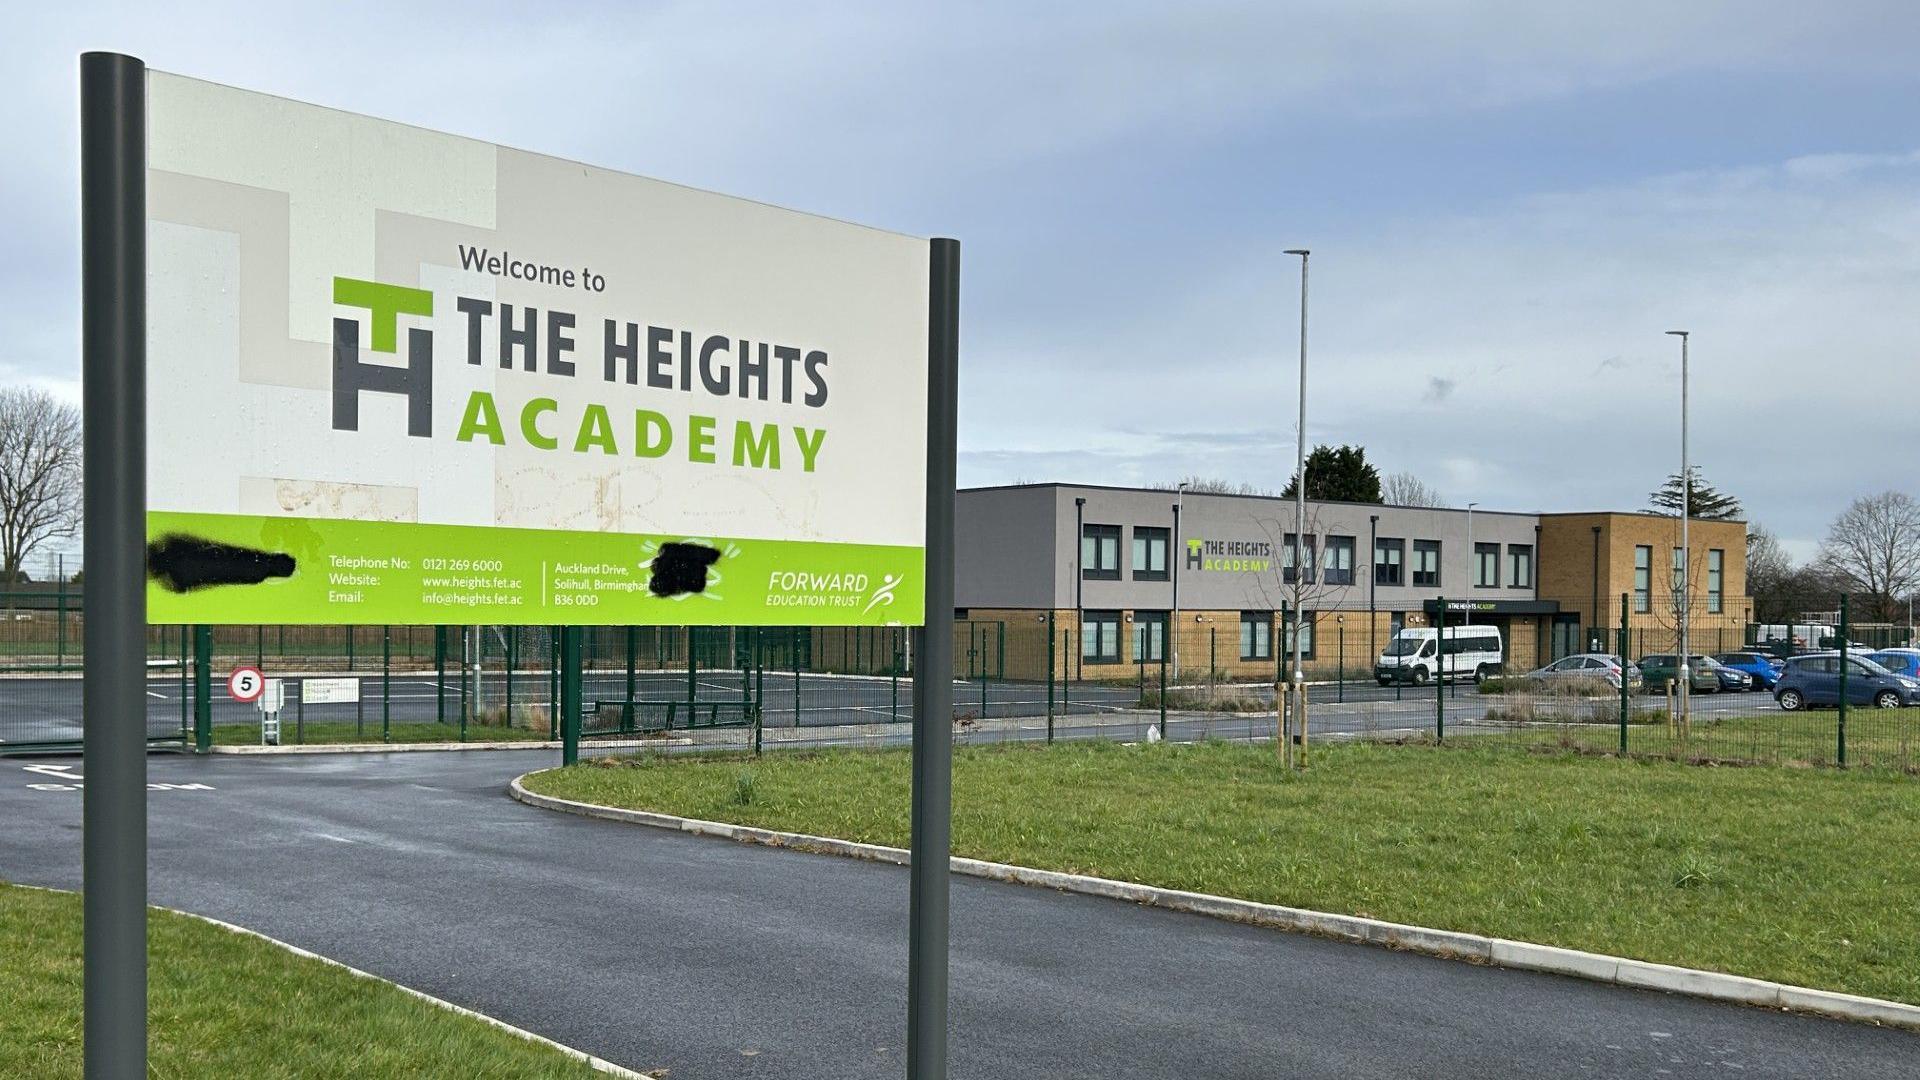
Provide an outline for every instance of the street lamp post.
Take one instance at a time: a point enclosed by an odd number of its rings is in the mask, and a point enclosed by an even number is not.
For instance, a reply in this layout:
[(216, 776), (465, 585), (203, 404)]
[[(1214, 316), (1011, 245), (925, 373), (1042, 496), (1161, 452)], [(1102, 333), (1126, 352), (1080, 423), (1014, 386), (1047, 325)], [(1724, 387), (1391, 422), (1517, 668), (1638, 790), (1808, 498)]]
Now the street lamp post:
[(1084, 674), (1084, 654), (1085, 648), (1083, 599), (1086, 541), (1084, 530), (1084, 506), (1086, 501), (1085, 497), (1075, 497), (1076, 522), (1075, 591), (1076, 617), (1074, 633), (1078, 643), (1075, 650), (1078, 657), (1073, 668), (1080, 674)]
[(1468, 502), (1466, 509), (1466, 546), (1469, 557), (1469, 575), (1466, 583), (1468, 599), (1462, 625), (1466, 626), (1471, 625), (1472, 602), (1473, 590), (1478, 587), (1478, 559), (1477, 550), (1474, 545), (1472, 524), (1473, 512), (1478, 502)]
[(1180, 481), (1176, 489), (1176, 500), (1172, 507), (1173, 515), (1173, 535), (1168, 556), (1172, 563), (1172, 610), (1169, 622), (1171, 675), (1177, 685), (1179, 674), (1178, 638), (1179, 630), (1179, 574), (1182, 555), (1181, 517), (1185, 490), (1189, 485), (1188, 481)]
[[(1301, 257), (1301, 277), (1299, 359), (1299, 391), (1297, 408), (1295, 528), (1293, 561), (1296, 583), (1304, 583), (1306, 570), (1302, 561), (1304, 534), (1304, 509), (1306, 480), (1304, 460), (1307, 369), (1308, 259), (1310, 253), (1308, 249), (1288, 249), (1283, 253)], [(1304, 605), (1295, 604), (1292, 655), (1292, 680), (1296, 703), (1293, 715), (1297, 718), (1301, 715), (1305, 702), (1302, 655)], [(1296, 589), (1296, 596), (1304, 595)]]
[(1688, 447), (1688, 360), (1690, 331), (1676, 330), (1666, 334), (1680, 338), (1681, 352), (1681, 545), (1678, 588), (1678, 634), (1679, 652), (1677, 670), (1679, 685), (1679, 714), (1681, 731), (1686, 732), (1689, 713), (1690, 683), (1689, 660), (1690, 584), (1690, 550), (1689, 533), (1691, 510), (1691, 474)]

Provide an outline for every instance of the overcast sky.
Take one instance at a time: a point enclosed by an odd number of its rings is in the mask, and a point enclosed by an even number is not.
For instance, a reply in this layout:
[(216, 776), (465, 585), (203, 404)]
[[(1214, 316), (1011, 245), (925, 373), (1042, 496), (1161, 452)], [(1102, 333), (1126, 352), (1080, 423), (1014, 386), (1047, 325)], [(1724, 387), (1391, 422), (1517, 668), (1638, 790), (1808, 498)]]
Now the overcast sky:
[(0, 379), (36, 381), (77, 400), (77, 52), (112, 47), (162, 68), (913, 233), (960, 237), (963, 246), (962, 484), (1047, 480), (1136, 483), (1197, 474), (1279, 488), (1292, 470), (1299, 268), (1281, 249), (1313, 248), (1307, 439), (1362, 444), (1382, 471), (1413, 470), (1455, 503), (1517, 510), (1636, 509), (1679, 460), (1677, 327), (1693, 330), (1693, 449), (1705, 475), (1805, 556), (1851, 496), (1912, 483), (1920, 452), (1920, 69), (1920, 6), (1909, 2), (1336, 3), (1252, 4), (327, 4), (300, 18), (261, 4), (23, 5), (0, 40), (6, 255), (0, 262)]

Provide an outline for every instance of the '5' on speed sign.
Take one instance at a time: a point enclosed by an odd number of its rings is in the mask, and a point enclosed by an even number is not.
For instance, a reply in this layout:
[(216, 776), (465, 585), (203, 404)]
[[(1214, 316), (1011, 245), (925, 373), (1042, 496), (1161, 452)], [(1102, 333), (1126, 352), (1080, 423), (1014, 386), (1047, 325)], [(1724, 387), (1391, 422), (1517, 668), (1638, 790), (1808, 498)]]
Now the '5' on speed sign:
[(227, 688), (231, 697), (240, 702), (253, 702), (261, 696), (265, 687), (265, 679), (263, 673), (256, 667), (244, 666), (233, 670), (227, 682)]

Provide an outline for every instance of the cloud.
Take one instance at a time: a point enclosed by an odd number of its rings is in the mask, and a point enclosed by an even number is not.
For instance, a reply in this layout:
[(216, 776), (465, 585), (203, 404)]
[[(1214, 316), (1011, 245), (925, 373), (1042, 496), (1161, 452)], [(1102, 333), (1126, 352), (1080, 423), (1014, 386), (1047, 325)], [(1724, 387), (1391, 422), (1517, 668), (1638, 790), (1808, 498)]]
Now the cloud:
[(1430, 403), (1440, 403), (1446, 401), (1452, 394), (1457, 384), (1457, 380), (1435, 376), (1429, 378), (1427, 388), (1422, 397), (1423, 401)]

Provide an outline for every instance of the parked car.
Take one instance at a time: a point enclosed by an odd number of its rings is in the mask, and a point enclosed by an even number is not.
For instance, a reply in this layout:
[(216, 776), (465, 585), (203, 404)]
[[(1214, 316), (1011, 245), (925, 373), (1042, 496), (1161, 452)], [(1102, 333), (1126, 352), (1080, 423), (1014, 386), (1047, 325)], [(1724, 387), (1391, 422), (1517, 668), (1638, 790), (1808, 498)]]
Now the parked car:
[[(1666, 694), (1677, 673), (1677, 654), (1651, 654), (1638, 660), (1646, 691), (1655, 694)], [(1716, 693), (1722, 688), (1722, 680), (1715, 670), (1708, 666), (1699, 664), (1697, 660), (1689, 666), (1689, 688), (1693, 694)]]
[(1897, 675), (1920, 679), (1920, 649), (1903, 647), (1878, 650), (1867, 654), (1867, 658)]
[[(1617, 655), (1596, 653), (1571, 655), (1527, 674), (1523, 677), (1526, 682), (1545, 687), (1557, 684), (1568, 684), (1583, 680), (1602, 680), (1615, 689), (1620, 688), (1623, 671), (1623, 659)], [(1637, 666), (1625, 663), (1624, 672), (1629, 690), (1638, 691), (1643, 686), (1643, 678)]]
[(1769, 690), (1773, 689), (1785, 659), (1759, 651), (1743, 651), (1718, 654), (1713, 658), (1722, 665), (1747, 674), (1758, 688)]
[[(1840, 699), (1841, 656), (1837, 651), (1790, 658), (1776, 685), (1773, 696), (1783, 709), (1793, 711), (1810, 706), (1836, 706)], [(1870, 704), (1883, 708), (1920, 705), (1920, 679), (1896, 674), (1866, 657), (1849, 655), (1845, 659), (1847, 670), (1847, 699), (1850, 704)]]
[(1731, 692), (1745, 692), (1754, 688), (1754, 684), (1751, 676), (1721, 663), (1711, 656), (1701, 654), (1691, 657), (1690, 666), (1704, 667), (1713, 672), (1719, 680), (1719, 690)]

